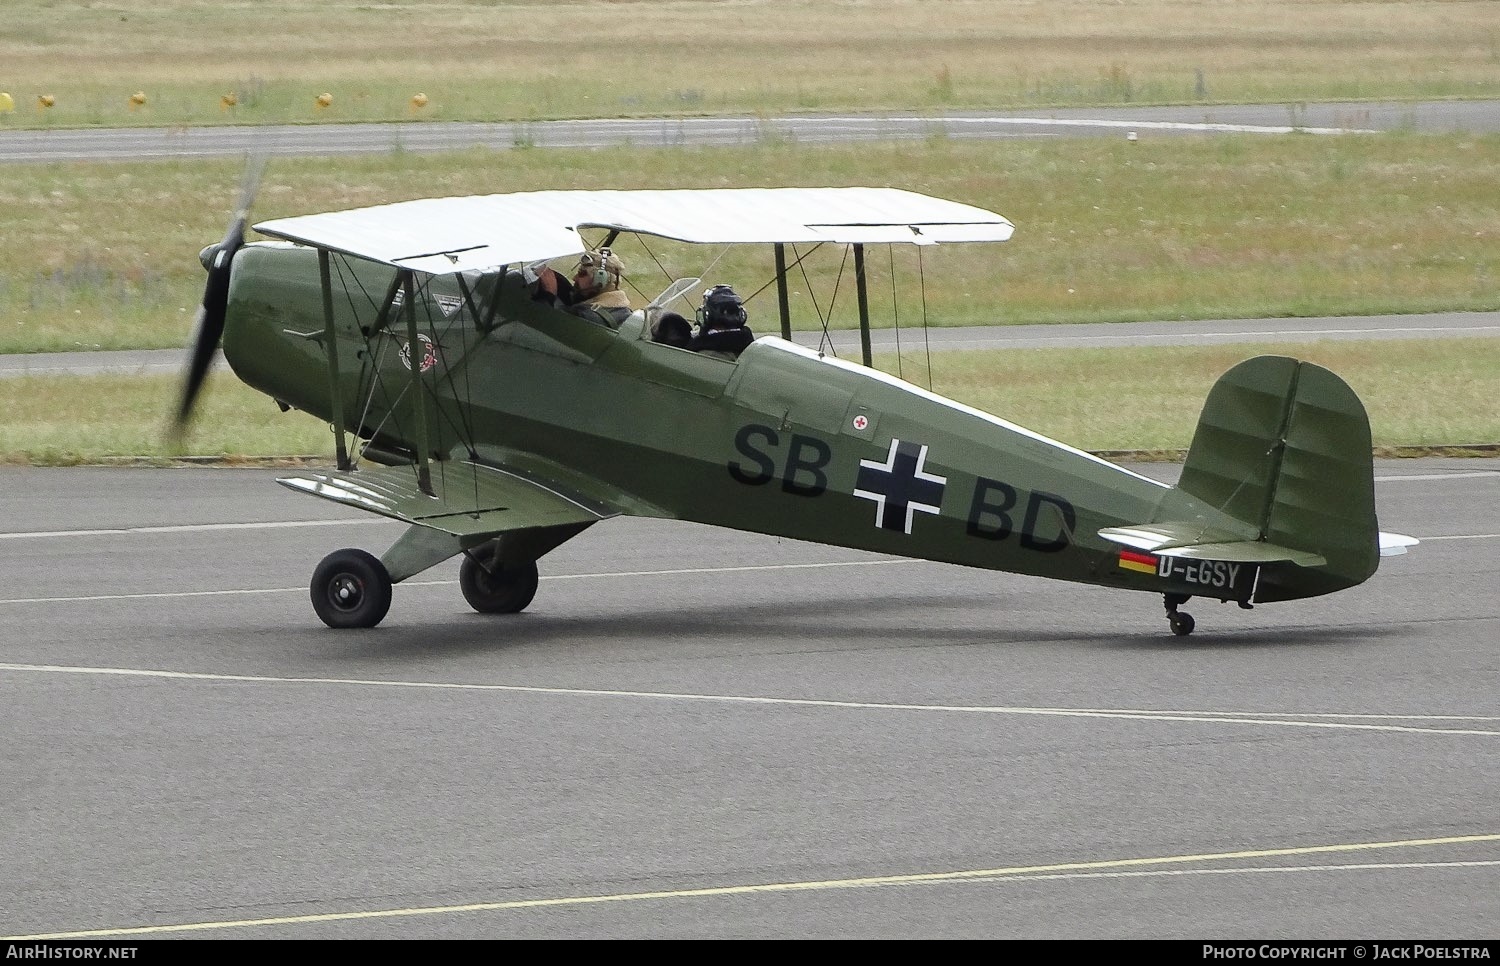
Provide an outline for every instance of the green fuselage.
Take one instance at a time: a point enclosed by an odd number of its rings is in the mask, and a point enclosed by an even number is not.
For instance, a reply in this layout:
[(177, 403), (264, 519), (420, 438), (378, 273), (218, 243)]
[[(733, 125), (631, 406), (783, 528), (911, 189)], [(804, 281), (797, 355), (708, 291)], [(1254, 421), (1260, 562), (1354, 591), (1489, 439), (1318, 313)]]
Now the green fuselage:
[[(903, 556), (1115, 586), (1229, 598), (1226, 573), (1195, 572), (1166, 579), (1121, 565), (1120, 547), (1097, 536), (1100, 528), (1162, 520), (1194, 520), (1228, 531), (1245, 527), (1187, 494), (873, 370), (817, 354), (779, 339), (762, 338), (731, 362), (642, 339), (640, 313), (617, 332), (530, 300), (517, 274), (420, 277), (412, 306), (385, 304), (397, 273), (390, 267), (334, 256), (332, 283), (338, 395), (345, 429), (367, 440), (389, 462), (416, 456), (422, 418), (434, 475), (450, 460), (469, 458), (523, 472), (577, 498), (623, 513), (681, 519)], [(240, 379), (289, 406), (333, 420), (323, 298), (316, 251), (280, 244), (246, 246), (236, 257), (224, 341), (225, 354)], [(410, 352), (407, 310), (414, 310), (418, 349)], [(411, 362), (422, 366), (420, 397), (413, 385)]]

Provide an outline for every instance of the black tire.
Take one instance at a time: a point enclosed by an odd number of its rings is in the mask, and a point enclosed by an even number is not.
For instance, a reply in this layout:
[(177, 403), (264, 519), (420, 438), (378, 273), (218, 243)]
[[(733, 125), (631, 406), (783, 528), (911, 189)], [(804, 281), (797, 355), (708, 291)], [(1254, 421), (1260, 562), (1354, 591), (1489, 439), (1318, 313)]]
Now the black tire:
[(1192, 633), (1195, 627), (1195, 622), (1191, 615), (1183, 612), (1177, 612), (1168, 619), (1173, 634), (1177, 636), (1186, 636)]
[(535, 561), (519, 565), (499, 566), (487, 571), (485, 564), (490, 566), (495, 550), (492, 546), (484, 546), (472, 554), (465, 555), (460, 571), (460, 586), (465, 599), (476, 612), (489, 614), (512, 613), (520, 612), (530, 604), (537, 590), (539, 577)]
[(310, 595), (313, 608), (324, 623), (331, 628), (367, 628), (376, 626), (387, 614), (392, 599), (392, 583), (386, 569), (379, 559), (365, 551), (357, 549), (342, 549), (329, 554), (318, 565), (311, 580)]

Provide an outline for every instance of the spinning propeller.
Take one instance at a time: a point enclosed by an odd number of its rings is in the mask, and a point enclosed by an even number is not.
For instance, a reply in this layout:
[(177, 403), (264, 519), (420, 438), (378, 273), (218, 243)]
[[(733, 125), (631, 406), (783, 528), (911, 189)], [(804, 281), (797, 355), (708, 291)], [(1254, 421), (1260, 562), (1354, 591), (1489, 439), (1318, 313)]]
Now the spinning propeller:
[(248, 159), (242, 178), (238, 202), (223, 240), (202, 250), (199, 257), (208, 274), (202, 300), (195, 317), (194, 333), (190, 345), (180, 402), (173, 422), (173, 434), (180, 437), (189, 420), (196, 400), (223, 334), (233, 257), (244, 244), (244, 233), (250, 208), (257, 192), (264, 165), (264, 156), (255, 155)]

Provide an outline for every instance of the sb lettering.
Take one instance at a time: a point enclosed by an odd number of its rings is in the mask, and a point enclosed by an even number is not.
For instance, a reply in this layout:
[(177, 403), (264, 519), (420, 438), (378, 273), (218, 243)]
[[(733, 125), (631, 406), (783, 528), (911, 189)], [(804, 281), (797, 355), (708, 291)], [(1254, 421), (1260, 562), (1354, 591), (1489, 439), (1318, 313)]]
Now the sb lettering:
[[(826, 491), (828, 481), (824, 470), (832, 459), (832, 452), (828, 444), (814, 437), (792, 433), (782, 476), (782, 491), (796, 496), (817, 497)], [(776, 478), (776, 461), (765, 449), (780, 447), (780, 435), (772, 428), (756, 424), (747, 424), (735, 436), (735, 449), (750, 465), (733, 460), (727, 465), (731, 477), (742, 484), (756, 486), (768, 483)]]

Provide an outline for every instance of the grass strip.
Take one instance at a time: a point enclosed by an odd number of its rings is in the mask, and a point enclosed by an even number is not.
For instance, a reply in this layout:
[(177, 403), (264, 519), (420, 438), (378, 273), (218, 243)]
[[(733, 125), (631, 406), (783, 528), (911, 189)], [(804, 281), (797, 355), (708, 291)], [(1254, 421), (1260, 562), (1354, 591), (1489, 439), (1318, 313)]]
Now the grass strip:
[[(1427, 341), (1383, 340), (1199, 347), (999, 350), (933, 353), (930, 380), (926, 358), (885, 356), (876, 360), (880, 368), (1054, 438), (1091, 451), (1154, 451), (1172, 455), (1189, 444), (1203, 400), (1214, 380), (1237, 361), (1264, 353), (1291, 355), (1326, 366), (1344, 377), (1366, 402), (1377, 447), (1446, 447), (1492, 453), (1500, 434), (1500, 339), (1444, 339)], [(165, 461), (176, 455), (221, 458), (229, 462), (333, 453), (331, 429), (305, 413), (281, 413), (273, 402), (221, 372), (210, 380), (197, 418), (182, 451), (166, 446), (164, 429), (179, 386), (171, 377), (105, 375), (28, 377), (0, 380), (0, 462), (40, 465), (70, 465), (126, 458)]]
[[(424, 197), (557, 188), (629, 188), (884, 185), (907, 188), (1000, 211), (1018, 225), (1014, 239), (1004, 244), (871, 248), (866, 258), (875, 323), (946, 325), (1383, 314), (1500, 308), (1500, 137), (1391, 135), (1304, 135), (970, 142), (940, 138), (908, 143), (824, 146), (772, 143), (740, 148), (491, 151), (271, 161), (256, 205), (256, 220)], [(176, 347), (186, 343), (204, 279), (198, 249), (222, 237), (239, 176), (237, 164), (223, 161), (175, 161), (131, 164), (9, 165), (0, 181), (0, 352)], [(630, 241), (618, 244), (642, 303), (677, 275), (710, 274), (748, 294), (774, 277), (769, 245), (728, 249)], [(827, 245), (798, 266), (792, 278), (792, 316), (802, 326), (855, 324), (852, 269), (842, 248)], [(753, 324), (765, 332), (776, 315), (774, 286), (750, 301)]]

